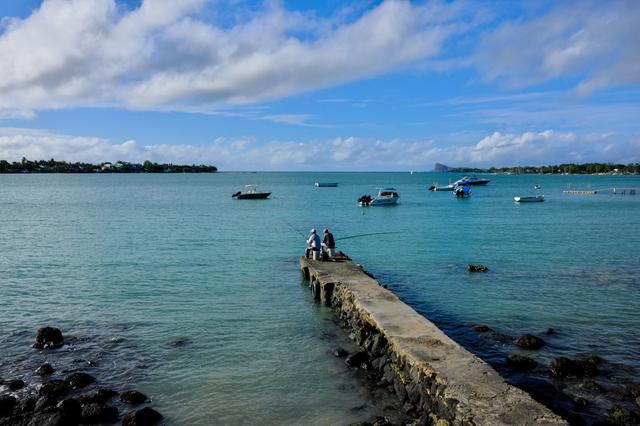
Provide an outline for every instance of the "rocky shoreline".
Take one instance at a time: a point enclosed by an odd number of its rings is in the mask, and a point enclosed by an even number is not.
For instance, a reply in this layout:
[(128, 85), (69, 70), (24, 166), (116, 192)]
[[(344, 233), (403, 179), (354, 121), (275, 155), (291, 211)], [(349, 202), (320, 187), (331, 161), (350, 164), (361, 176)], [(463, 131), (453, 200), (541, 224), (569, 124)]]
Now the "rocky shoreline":
[[(34, 371), (39, 378), (38, 383), (27, 383), (19, 378), (0, 377), (0, 426), (18, 425), (31, 426), (42, 425), (53, 426), (91, 424), (120, 424), (128, 426), (149, 426), (161, 423), (163, 418), (162, 414), (146, 405), (150, 401), (147, 396), (133, 389), (116, 390), (100, 386), (101, 381), (75, 364), (60, 363), (52, 365), (46, 361)], [(65, 345), (64, 335), (57, 327), (42, 327), (37, 332), (33, 349), (44, 352), (57, 350)], [(122, 414), (118, 407), (123, 407)]]
[[(468, 324), (467, 330), (471, 330), (478, 342), (495, 342), (494, 355), (502, 361), (491, 363), (495, 369), (510, 378), (510, 383), (530, 393), (536, 399), (563, 417), (569, 424), (582, 425), (640, 425), (638, 410), (640, 403), (640, 384), (629, 382), (609, 383), (615, 380), (617, 366), (610, 363), (593, 353), (571, 358), (564, 356), (536, 356), (542, 347), (552, 346), (556, 330), (548, 329), (540, 333), (529, 333), (518, 336), (505, 336), (482, 324)], [(451, 407), (446, 402), (446, 384), (419, 374), (396, 350), (391, 348), (384, 330), (380, 329), (358, 303), (349, 289), (334, 281), (331, 271), (314, 272), (315, 276), (311, 276), (303, 263), (302, 268), (303, 277), (307, 279), (316, 299), (332, 308), (337, 322), (355, 343), (358, 349), (348, 352), (341, 348), (333, 349), (333, 355), (344, 358), (346, 364), (366, 376), (368, 382), (395, 395), (397, 405), (406, 419), (402, 424), (457, 424), (456, 401), (451, 399)], [(361, 424), (394, 424), (388, 419), (369, 419)], [(369, 295), (361, 297), (368, 301)], [(603, 403), (606, 394), (607, 400)]]

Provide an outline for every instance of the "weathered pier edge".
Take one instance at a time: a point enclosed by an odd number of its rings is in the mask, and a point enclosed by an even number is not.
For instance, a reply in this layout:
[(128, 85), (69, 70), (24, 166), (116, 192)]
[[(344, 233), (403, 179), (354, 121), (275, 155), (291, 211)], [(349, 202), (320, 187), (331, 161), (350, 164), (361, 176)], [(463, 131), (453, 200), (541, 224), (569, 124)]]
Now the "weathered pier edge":
[(361, 348), (364, 366), (377, 375), (379, 385), (390, 388), (396, 395), (405, 412), (418, 420), (417, 424), (454, 425), (567, 425), (564, 420), (533, 399), (525, 392), (508, 384), (494, 369), (452, 340), (432, 323), (401, 301), (351, 261), (324, 262), (302, 258), (300, 260), (301, 273), (309, 282), (316, 300), (333, 308), (337, 316)]

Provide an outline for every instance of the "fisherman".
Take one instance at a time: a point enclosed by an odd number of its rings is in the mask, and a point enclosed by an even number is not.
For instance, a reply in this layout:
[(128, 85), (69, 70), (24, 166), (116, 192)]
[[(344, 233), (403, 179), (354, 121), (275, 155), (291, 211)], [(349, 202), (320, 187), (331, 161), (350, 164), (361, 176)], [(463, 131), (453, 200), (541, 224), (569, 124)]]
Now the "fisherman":
[(320, 238), (317, 234), (315, 229), (310, 229), (310, 235), (307, 241), (307, 247), (305, 252), (305, 256), (308, 260), (308, 258), (313, 257), (311, 252), (318, 252), (318, 259), (320, 254), (321, 244)]
[(322, 245), (325, 249), (329, 257), (333, 257), (335, 254), (335, 241), (333, 235), (329, 232), (328, 228), (324, 228), (323, 233), (324, 237)]

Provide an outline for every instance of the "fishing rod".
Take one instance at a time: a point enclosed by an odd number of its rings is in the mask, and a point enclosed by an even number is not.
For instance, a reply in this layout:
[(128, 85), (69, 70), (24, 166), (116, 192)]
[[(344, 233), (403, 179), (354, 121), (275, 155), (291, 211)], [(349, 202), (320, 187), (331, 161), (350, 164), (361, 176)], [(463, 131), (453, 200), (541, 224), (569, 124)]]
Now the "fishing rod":
[(300, 231), (294, 227), (290, 223), (285, 221), (286, 224), (293, 230), (304, 238), (306, 239), (307, 237)]
[(388, 232), (383, 232), (371, 233), (354, 235), (345, 237), (337, 238), (336, 237), (335, 241), (355, 238), (369, 236), (379, 235), (401, 233), (397, 231), (390, 231)]

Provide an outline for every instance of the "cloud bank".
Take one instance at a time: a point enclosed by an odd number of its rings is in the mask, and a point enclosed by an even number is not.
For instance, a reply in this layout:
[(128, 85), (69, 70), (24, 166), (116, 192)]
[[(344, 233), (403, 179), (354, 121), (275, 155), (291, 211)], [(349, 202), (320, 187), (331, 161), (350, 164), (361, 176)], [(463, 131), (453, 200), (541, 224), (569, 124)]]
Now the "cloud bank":
[(473, 62), (487, 81), (500, 81), (509, 86), (521, 87), (534, 85), (555, 79), (577, 79), (577, 93), (583, 95), (608, 86), (640, 83), (640, 45), (637, 41), (637, 24), (640, 20), (640, 2), (634, 0), (562, 2), (545, 14), (531, 20), (520, 19), (507, 22), (483, 35), (476, 49)]
[(23, 156), (33, 160), (53, 158), (68, 161), (84, 161), (97, 163), (118, 160), (136, 162), (150, 161), (184, 164), (212, 164), (223, 170), (317, 170), (320, 163), (324, 170), (360, 171), (430, 170), (436, 161), (450, 165), (486, 167), (493, 166), (534, 165), (590, 161), (622, 163), (640, 162), (640, 137), (621, 138), (614, 134), (581, 134), (547, 131), (516, 134), (494, 132), (474, 144), (451, 147), (440, 147), (434, 141), (406, 140), (374, 140), (349, 137), (320, 141), (275, 141), (260, 143), (250, 139), (216, 139), (206, 145), (142, 145), (133, 140), (116, 143), (100, 138), (71, 136), (26, 129), (0, 129), (0, 158), (18, 162)]
[(144, 0), (138, 9), (128, 10), (114, 0), (44, 0), (40, 7), (24, 19), (5, 19), (0, 42), (0, 110), (5, 112), (70, 107), (111, 106), (141, 109), (191, 111), (193, 106), (206, 107), (254, 103), (365, 78), (394, 70), (438, 53), (449, 36), (462, 30), (461, 8), (444, 4), (414, 5), (406, 1), (386, 1), (362, 13), (356, 19), (348, 20), (340, 15), (322, 20), (312, 15), (287, 10), (275, 3), (268, 3), (255, 14), (239, 17), (230, 25), (216, 24), (199, 19), (199, 12), (208, 6), (219, 7), (205, 0)]

